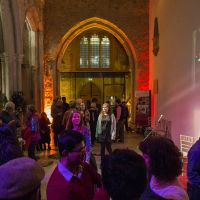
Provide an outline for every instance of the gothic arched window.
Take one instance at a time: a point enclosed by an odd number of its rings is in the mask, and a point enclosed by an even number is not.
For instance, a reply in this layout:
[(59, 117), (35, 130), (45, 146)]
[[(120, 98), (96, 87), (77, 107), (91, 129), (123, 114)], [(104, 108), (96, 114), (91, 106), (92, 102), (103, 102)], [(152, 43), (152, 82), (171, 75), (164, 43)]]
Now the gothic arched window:
[(100, 39), (98, 35), (97, 34), (93, 34), (90, 39), (90, 64), (91, 68), (97, 68), (99, 67), (100, 55)]
[(109, 68), (110, 64), (110, 41), (108, 37), (104, 36), (101, 41), (101, 48), (102, 52), (101, 59), (101, 67), (105, 68)]
[(106, 36), (101, 37), (101, 36), (95, 33), (88, 36), (83, 36), (80, 41), (80, 68), (109, 68), (110, 66), (110, 39)]
[(84, 37), (82, 37), (80, 43), (80, 67), (83, 68), (88, 68), (88, 47), (89, 41), (88, 43), (88, 38)]

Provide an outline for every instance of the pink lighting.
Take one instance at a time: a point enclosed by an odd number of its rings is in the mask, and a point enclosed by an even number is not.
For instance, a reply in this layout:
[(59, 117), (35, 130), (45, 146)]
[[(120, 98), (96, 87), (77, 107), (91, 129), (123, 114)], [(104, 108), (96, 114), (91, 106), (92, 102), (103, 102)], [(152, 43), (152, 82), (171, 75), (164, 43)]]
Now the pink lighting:
[(196, 109), (198, 110), (194, 110), (194, 136), (195, 138), (199, 138), (200, 136), (200, 127), (199, 123), (200, 115), (200, 109)]

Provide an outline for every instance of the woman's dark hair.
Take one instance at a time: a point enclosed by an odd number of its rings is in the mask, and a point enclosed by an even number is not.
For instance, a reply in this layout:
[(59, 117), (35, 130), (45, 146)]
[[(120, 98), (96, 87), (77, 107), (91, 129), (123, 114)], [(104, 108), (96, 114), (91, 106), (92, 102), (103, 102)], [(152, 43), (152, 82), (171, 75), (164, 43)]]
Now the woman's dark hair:
[(148, 155), (150, 160), (149, 163), (149, 171), (159, 180), (168, 182), (173, 180), (181, 174), (182, 170), (183, 163), (182, 162), (182, 154), (178, 148), (171, 139), (166, 138), (161, 136), (150, 136), (150, 137), (140, 143), (139, 148), (142, 152), (144, 154)]
[(108, 156), (106, 156), (102, 163), (102, 181), (105, 188), (113, 200), (132, 200), (139, 199), (139, 198), (145, 189), (147, 180), (146, 172), (146, 168), (144, 160), (141, 155), (137, 154), (135, 151), (127, 149), (116, 149)]
[(115, 101), (116, 103), (121, 104), (121, 101), (118, 97)]
[(80, 121), (79, 128), (81, 129), (84, 124), (83, 120), (83, 116), (81, 112), (77, 111), (72, 111), (70, 114), (66, 129), (67, 130), (72, 130), (73, 129), (73, 125), (72, 120), (74, 113), (76, 113), (80, 114)]

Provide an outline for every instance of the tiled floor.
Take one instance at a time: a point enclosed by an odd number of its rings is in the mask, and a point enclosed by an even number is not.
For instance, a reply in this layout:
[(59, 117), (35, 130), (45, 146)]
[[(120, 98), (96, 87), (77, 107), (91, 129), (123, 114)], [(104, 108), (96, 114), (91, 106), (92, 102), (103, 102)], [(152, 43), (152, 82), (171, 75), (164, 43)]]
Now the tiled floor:
[[(57, 164), (57, 157), (59, 156), (52, 156), (54, 155), (58, 155), (58, 154), (57, 150), (53, 149), (49, 151), (48, 150), (40, 152), (37, 152), (37, 156), (41, 157), (40, 158), (37, 162), (43, 166), (45, 171), (45, 176), (42, 182), (41, 188), (42, 196), (42, 200), (46, 200), (46, 188), (49, 178)], [(139, 143), (143, 138), (144, 137), (140, 135), (133, 132), (130, 132), (125, 134), (125, 143), (113, 143), (112, 147), (113, 149), (113, 150), (117, 148), (127, 148), (132, 149), (138, 151), (137, 147)], [(95, 156), (98, 168), (99, 170), (100, 162), (100, 144), (96, 143), (98, 144), (95, 144), (92, 150)]]

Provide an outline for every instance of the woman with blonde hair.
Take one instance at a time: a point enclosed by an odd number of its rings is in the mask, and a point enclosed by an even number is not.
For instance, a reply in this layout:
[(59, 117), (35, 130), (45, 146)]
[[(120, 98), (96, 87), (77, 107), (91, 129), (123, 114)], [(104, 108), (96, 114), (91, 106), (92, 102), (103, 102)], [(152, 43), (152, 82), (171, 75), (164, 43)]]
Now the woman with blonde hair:
[(105, 147), (110, 155), (111, 152), (112, 154), (112, 149), (111, 144), (112, 140), (115, 140), (116, 134), (116, 120), (114, 114), (112, 114), (110, 110), (110, 106), (108, 103), (104, 103), (102, 106), (102, 110), (98, 118), (96, 129), (96, 137), (99, 142), (100, 142), (101, 146), (101, 160), (102, 162), (105, 156)]

